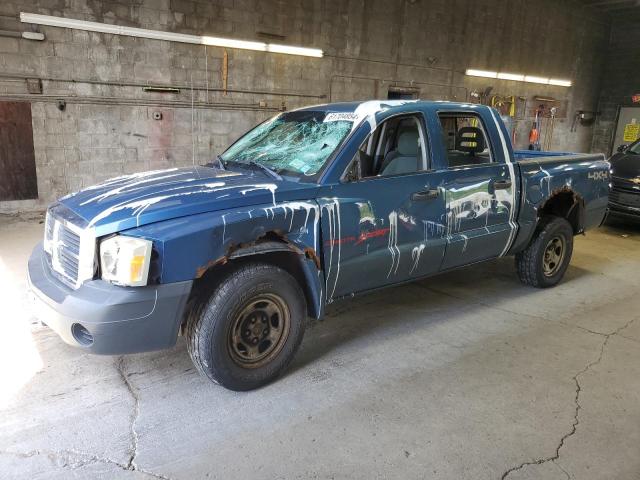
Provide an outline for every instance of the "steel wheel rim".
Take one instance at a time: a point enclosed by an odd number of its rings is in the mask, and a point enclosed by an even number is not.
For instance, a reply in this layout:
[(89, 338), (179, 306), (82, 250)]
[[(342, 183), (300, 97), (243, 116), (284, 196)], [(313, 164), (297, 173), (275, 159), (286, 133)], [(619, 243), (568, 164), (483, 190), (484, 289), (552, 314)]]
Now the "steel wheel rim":
[(258, 368), (270, 362), (282, 349), (290, 331), (290, 314), (288, 306), (282, 298), (275, 294), (270, 293), (258, 295), (247, 301), (235, 316), (229, 333), (228, 344), (230, 354), (235, 363), (244, 368)]
[(555, 275), (562, 264), (565, 254), (566, 244), (563, 236), (555, 236), (546, 245), (543, 256), (543, 271), (545, 276), (549, 277)]

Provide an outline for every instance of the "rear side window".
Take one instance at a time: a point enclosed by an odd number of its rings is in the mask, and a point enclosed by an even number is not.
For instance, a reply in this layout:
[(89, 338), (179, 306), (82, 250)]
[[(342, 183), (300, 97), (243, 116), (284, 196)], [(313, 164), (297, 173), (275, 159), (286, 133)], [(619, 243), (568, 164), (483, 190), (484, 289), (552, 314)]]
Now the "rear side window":
[(464, 167), (493, 163), (493, 156), (487, 134), (481, 119), (478, 115), (471, 113), (445, 112), (439, 112), (438, 116), (442, 129), (442, 140), (449, 168)]

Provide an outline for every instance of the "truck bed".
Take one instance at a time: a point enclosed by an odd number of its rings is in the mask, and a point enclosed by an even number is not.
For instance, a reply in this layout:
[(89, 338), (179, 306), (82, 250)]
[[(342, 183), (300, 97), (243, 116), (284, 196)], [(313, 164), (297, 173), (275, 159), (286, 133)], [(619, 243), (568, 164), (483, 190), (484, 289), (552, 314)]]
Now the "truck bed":
[(609, 173), (610, 166), (603, 154), (588, 154), (564, 152), (554, 152), (522, 150), (514, 151), (515, 165), (520, 174), (521, 182), (521, 200), (519, 216), (519, 233), (513, 246), (516, 250), (528, 242), (535, 229), (536, 221), (543, 199), (550, 198), (556, 193), (571, 190), (575, 196), (576, 202), (582, 206), (581, 231), (597, 226), (601, 223), (607, 208), (610, 178)]

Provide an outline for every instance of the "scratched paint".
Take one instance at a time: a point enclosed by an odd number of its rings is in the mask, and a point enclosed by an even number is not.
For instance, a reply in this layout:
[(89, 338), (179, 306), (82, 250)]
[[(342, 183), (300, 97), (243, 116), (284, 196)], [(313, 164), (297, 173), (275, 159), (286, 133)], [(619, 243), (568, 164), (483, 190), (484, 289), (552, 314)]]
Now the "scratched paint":
[(381, 101), (369, 101), (359, 104), (353, 112), (357, 116), (358, 120), (353, 123), (352, 131), (356, 129), (363, 121), (367, 121), (369, 123), (371, 131), (373, 132), (377, 126), (376, 118), (376, 114), (383, 112), (390, 108), (416, 102), (419, 100), (383, 100)]
[(156, 175), (163, 174), (169, 172), (178, 171), (177, 167), (174, 168), (148, 171), (114, 177), (103, 182), (85, 187), (80, 191), (74, 191), (60, 198), (59, 201), (63, 201), (71, 198), (77, 195), (81, 192), (86, 192), (104, 188), (123, 182), (128, 182), (140, 178), (152, 177)]
[(200, 188), (180, 193), (175, 193), (175, 191), (186, 188), (184, 187), (176, 187), (173, 189), (167, 189), (164, 191), (173, 191), (174, 193), (156, 196), (146, 197), (117, 204), (105, 209), (91, 219), (88, 226), (93, 227), (97, 222), (110, 216), (114, 213), (123, 210), (132, 210), (132, 216), (136, 217), (137, 224), (139, 225), (139, 219), (141, 214), (151, 206), (168, 199), (179, 198), (186, 195), (203, 194), (217, 191), (217, 188), (225, 185), (225, 182), (212, 182), (200, 186)]
[(391, 265), (387, 277), (388, 279), (391, 273), (396, 274), (399, 266), (401, 253), (398, 247), (398, 216), (397, 212), (393, 211), (389, 215), (389, 224), (388, 249), (391, 255)]
[(237, 190), (243, 195), (249, 192), (259, 190), (267, 190), (271, 192), (273, 206), (276, 206), (275, 192), (278, 188), (276, 184), (270, 183), (264, 183), (266, 184), (243, 185), (234, 185), (226, 187), (219, 188), (215, 191), (229, 190), (230, 189)]
[[(340, 271), (341, 253), (342, 243), (338, 242), (334, 244), (335, 240), (341, 238), (341, 227), (340, 204), (338, 199), (334, 198), (328, 203), (322, 205), (323, 212), (326, 212), (328, 222), (329, 238), (330, 242), (329, 247), (329, 262), (326, 277), (326, 291), (329, 299), (333, 298), (338, 283)], [(333, 286), (329, 294), (332, 272), (334, 275), (333, 282)], [(336, 252), (336, 267), (334, 272), (334, 249)]]
[(503, 125), (499, 122), (494, 109), (489, 109), (494, 121), (499, 135), (503, 153), (504, 161), (508, 169), (511, 183), (511, 186), (508, 190), (511, 195), (511, 205), (512, 207), (509, 212), (509, 219), (510, 231), (509, 236), (503, 249), (500, 256), (504, 256), (511, 247), (517, 231), (517, 225), (515, 222), (516, 188), (516, 177), (512, 160), (512, 156), (510, 155), (506, 140), (503, 134), (501, 126)]
[(262, 209), (267, 217), (275, 220), (276, 212), (282, 212), (285, 220), (289, 217), (289, 231), (292, 231), (296, 212), (299, 211), (304, 211), (305, 217), (302, 229), (307, 229), (308, 220), (312, 211), (314, 212), (314, 222), (316, 223), (314, 226), (314, 249), (317, 242), (317, 223), (319, 215), (319, 208), (317, 204), (313, 202), (299, 201), (291, 201), (268, 207)]
[[(140, 180), (134, 181), (129, 181), (125, 182), (120, 186), (107, 191), (83, 201), (80, 205), (86, 205), (93, 202), (99, 202), (108, 198), (119, 195), (128, 191), (131, 191), (142, 185), (158, 181), (177, 177), (181, 175), (180, 173), (173, 173), (175, 174), (148, 177), (143, 176)], [(183, 180), (184, 181), (194, 181), (196, 178)], [(160, 183), (158, 187), (164, 186), (166, 184)]]
[(459, 188), (451, 188), (446, 191), (447, 229), (446, 234), (449, 239), (453, 235), (461, 232), (461, 228), (463, 220), (476, 219), (484, 217), (484, 228), (488, 230), (488, 225), (489, 219), (492, 214), (498, 215), (505, 214), (510, 217), (513, 210), (512, 195), (510, 191), (500, 189), (489, 192), (490, 184), (490, 180), (480, 182)]
[(411, 269), (409, 273), (411, 274), (417, 269), (420, 259), (421, 255), (423, 252), (425, 248), (425, 244), (421, 243), (420, 245), (413, 248), (412, 251), (412, 257), (413, 263)]

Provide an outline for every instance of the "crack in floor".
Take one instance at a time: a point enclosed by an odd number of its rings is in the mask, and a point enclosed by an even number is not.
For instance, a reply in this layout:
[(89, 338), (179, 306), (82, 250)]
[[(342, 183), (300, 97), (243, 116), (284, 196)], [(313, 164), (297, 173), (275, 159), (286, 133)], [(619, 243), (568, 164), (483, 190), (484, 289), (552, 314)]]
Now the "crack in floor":
[[(553, 322), (571, 328), (576, 328), (584, 331), (588, 333), (605, 337), (612, 335), (605, 333), (596, 331), (580, 325), (568, 323), (562, 320), (553, 319), (542, 315), (537, 315), (529, 313), (515, 311), (505, 308), (498, 307), (475, 298), (452, 294), (426, 285), (420, 285), (421, 288), (452, 298), (469, 302), (502, 312), (542, 320), (546, 322)], [(614, 334), (618, 334), (623, 329), (628, 327), (636, 318), (635, 318), (614, 332)], [(631, 337), (620, 335), (620, 337), (639, 343), (640, 341)]]
[(130, 426), (130, 435), (131, 439), (129, 449), (129, 458), (126, 464), (107, 457), (102, 457), (92, 453), (75, 450), (65, 449), (55, 451), (36, 449), (24, 452), (5, 450), (1, 450), (0, 454), (13, 455), (23, 458), (29, 458), (35, 456), (45, 455), (60, 466), (72, 470), (79, 469), (91, 464), (98, 463), (110, 464), (118, 467), (124, 470), (138, 472), (160, 480), (171, 480), (171, 478), (148, 470), (141, 467), (136, 463), (136, 459), (138, 446), (138, 434), (136, 428), (136, 423), (140, 414), (139, 399), (136, 390), (130, 381), (125, 370), (124, 357), (120, 356), (116, 362), (116, 368), (123, 382), (134, 401), (134, 408), (131, 415)]
[(608, 334), (595, 333), (598, 335), (604, 335), (605, 338), (601, 345), (598, 357), (593, 361), (589, 363), (572, 378), (576, 386), (574, 401), (575, 407), (573, 421), (569, 431), (562, 436), (555, 451), (554, 455), (547, 457), (521, 463), (520, 465), (511, 468), (503, 473), (500, 480), (504, 480), (512, 473), (518, 471), (528, 466), (539, 465), (552, 462), (557, 466), (570, 478), (572, 477), (561, 467), (554, 462), (560, 458), (560, 451), (567, 439), (576, 433), (579, 422), (579, 413), (582, 408), (579, 401), (582, 388), (579, 381), (579, 377), (584, 374), (594, 366), (600, 363), (603, 357), (605, 348), (611, 337), (617, 334), (631, 325), (638, 318), (633, 318), (624, 325)]
[(118, 464), (126, 470), (137, 471), (162, 480), (170, 480), (169, 477), (143, 469), (136, 462), (136, 458), (138, 451), (138, 447), (139, 437), (136, 429), (136, 425), (140, 412), (140, 404), (137, 392), (130, 380), (129, 375), (125, 370), (125, 365), (124, 356), (119, 356), (116, 362), (116, 368), (129, 393), (134, 401), (134, 406), (130, 422), (130, 456), (126, 465)]
[[(88, 465), (97, 463), (110, 464), (125, 470), (131, 470), (127, 465), (112, 459), (98, 456), (92, 453), (66, 449), (62, 450), (54, 451), (36, 449), (25, 452), (1, 450), (0, 454), (17, 456), (21, 458), (28, 458), (36, 456), (46, 456), (51, 460), (55, 462), (62, 468), (73, 470), (83, 468)], [(171, 478), (137, 467), (132, 470), (160, 480), (171, 480)]]
[(130, 423), (130, 456), (125, 469), (132, 470), (136, 470), (136, 466), (135, 459), (137, 454), (138, 442), (138, 435), (135, 427), (139, 414), (139, 398), (125, 371), (124, 360), (124, 356), (119, 356), (116, 362), (116, 367), (119, 374), (134, 402), (134, 407)]
[(67, 468), (74, 469), (83, 467), (90, 464), (97, 463), (113, 464), (121, 468), (126, 469), (126, 465), (106, 457), (100, 457), (92, 453), (75, 450), (65, 449), (55, 451), (47, 450), (36, 449), (24, 452), (7, 450), (0, 451), (0, 454), (13, 455), (23, 458), (32, 458), (30, 457), (45, 455), (51, 459), (59, 462), (63, 468)]
[[(620, 327), (609, 333), (598, 332), (582, 326), (568, 323), (561, 320), (556, 320), (556, 322), (567, 327), (574, 327), (594, 335), (604, 337), (599, 354), (596, 360), (589, 363), (585, 368), (580, 371), (572, 378), (576, 386), (576, 391), (574, 401), (575, 407), (574, 418), (570, 430), (561, 438), (554, 455), (552, 456), (531, 461), (525, 462), (504, 472), (500, 480), (504, 480), (512, 473), (518, 471), (527, 466), (540, 465), (548, 462), (552, 462), (570, 479), (571, 477), (569, 473), (555, 462), (559, 459), (560, 450), (568, 438), (575, 434), (579, 423), (579, 412), (581, 408), (579, 401), (579, 397), (582, 390), (578, 377), (587, 372), (590, 368), (599, 363), (602, 359), (606, 345), (611, 337), (619, 334), (620, 337), (636, 342), (639, 341), (619, 333), (630, 326), (639, 317), (635, 317)], [(517, 314), (545, 321), (553, 321), (547, 317), (514, 311), (495, 306), (474, 298), (461, 296), (442, 291), (433, 287), (417, 284), (421, 287), (432, 292), (460, 300), (466, 301), (492, 309), (506, 313)]]

